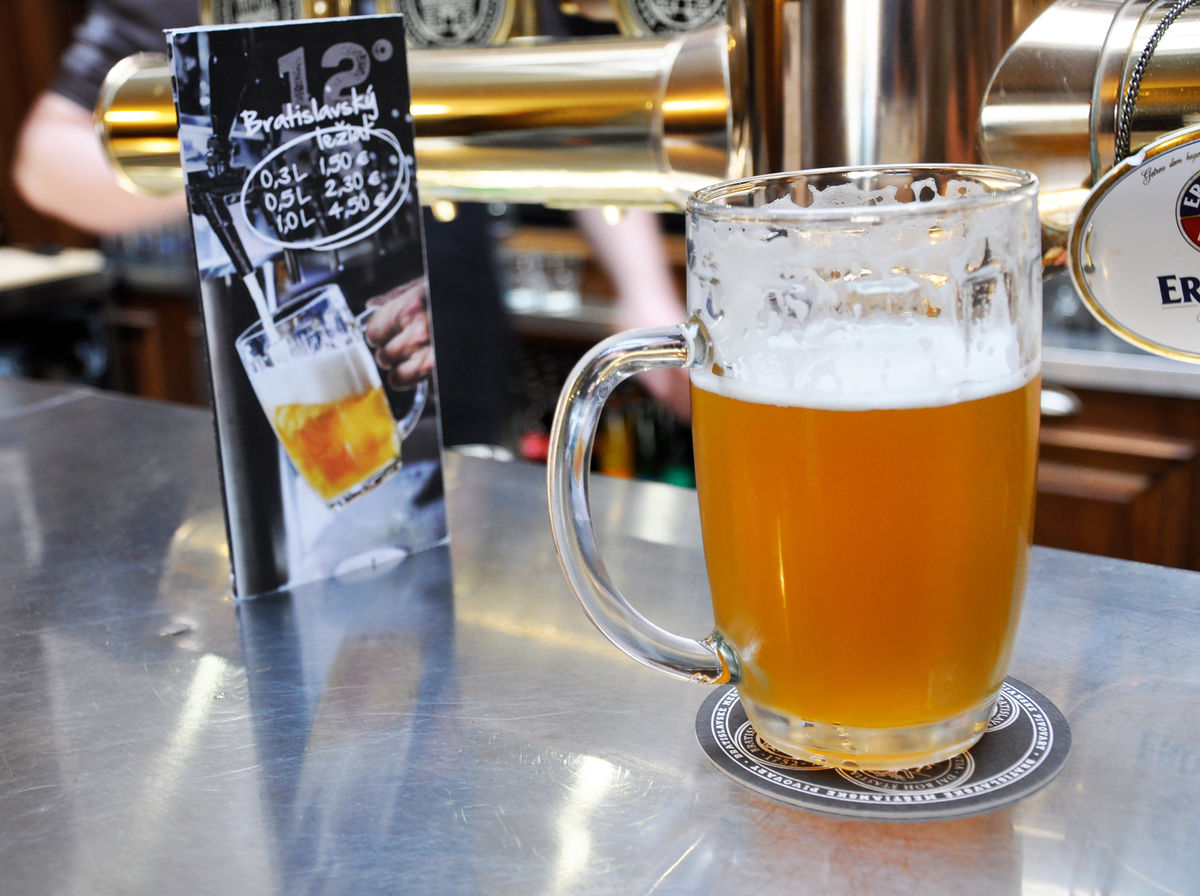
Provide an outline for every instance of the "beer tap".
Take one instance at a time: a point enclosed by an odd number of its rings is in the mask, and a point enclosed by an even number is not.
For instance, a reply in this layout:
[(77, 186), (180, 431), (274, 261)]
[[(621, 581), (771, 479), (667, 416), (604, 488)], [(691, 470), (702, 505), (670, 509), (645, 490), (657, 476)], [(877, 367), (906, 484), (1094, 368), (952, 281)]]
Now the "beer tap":
[(254, 274), (254, 267), (238, 234), (225, 197), (238, 192), (243, 178), (231, 166), (232, 149), (227, 138), (215, 132), (208, 138), (205, 155), (206, 170), (191, 179), (187, 188), (190, 207), (205, 218), (230, 260), (236, 272), (243, 279)]

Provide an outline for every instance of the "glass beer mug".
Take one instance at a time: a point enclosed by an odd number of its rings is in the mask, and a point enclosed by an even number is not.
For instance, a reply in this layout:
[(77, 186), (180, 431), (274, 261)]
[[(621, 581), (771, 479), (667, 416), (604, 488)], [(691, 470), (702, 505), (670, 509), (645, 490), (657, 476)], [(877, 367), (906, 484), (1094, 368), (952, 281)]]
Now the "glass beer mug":
[[(619, 333), (590, 351), (571, 374), (556, 411), (548, 475), (552, 529), (565, 575), (592, 620), (619, 648), (652, 667), (701, 682), (733, 684), (760, 738), (789, 755), (831, 767), (893, 770), (930, 764), (968, 749), (983, 732), (1006, 674), (1021, 607), (1031, 542), (1040, 400), (1041, 272), (1036, 179), (1025, 172), (976, 166), (831, 169), (767, 176), (711, 186), (692, 196), (687, 209), (688, 320), (680, 326)], [(715, 630), (701, 641), (668, 633), (640, 615), (614, 586), (598, 554), (585, 485), (597, 418), (615, 384), (635, 372), (666, 367), (690, 368), (697, 490)]]
[(416, 388), (411, 408), (399, 422), (394, 419), (375, 361), (364, 339), (362, 328), (367, 311), (358, 319), (350, 312), (340, 288), (333, 283), (303, 293), (276, 313), (269, 327), (259, 320), (237, 338), (236, 347), (259, 403), (296, 471), (328, 507), (337, 508), (376, 485), (400, 466), (401, 444), (417, 423), (426, 403), (428, 384), (422, 381)]

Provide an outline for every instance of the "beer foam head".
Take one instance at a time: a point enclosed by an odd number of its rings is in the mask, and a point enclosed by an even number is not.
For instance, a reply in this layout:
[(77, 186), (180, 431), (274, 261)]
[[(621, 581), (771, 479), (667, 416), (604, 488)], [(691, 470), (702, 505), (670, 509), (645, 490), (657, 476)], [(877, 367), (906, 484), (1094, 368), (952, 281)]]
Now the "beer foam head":
[(281, 358), (275, 363), (256, 370), (251, 374), (251, 383), (263, 407), (269, 410), (283, 405), (300, 404), (327, 404), (350, 395), (359, 395), (381, 385), (380, 376), (365, 345), (347, 343), (326, 348), (315, 353), (305, 354), (297, 352)]
[(998, 331), (984, 332), (971, 344), (964, 343), (956, 327), (935, 321), (907, 322), (880, 322), (847, 329), (823, 321), (803, 331), (785, 331), (765, 339), (766, 351), (744, 356), (733, 370), (716, 363), (693, 370), (692, 377), (697, 387), (743, 400), (777, 405), (849, 410), (939, 406), (1010, 391), (1029, 381), (1037, 373), (1036, 366), (1021, 363), (1018, 341)]
[(772, 403), (843, 407), (890, 407), (946, 403), (1017, 387), (1035, 375), (1040, 362), (1040, 232), (1033, 189), (995, 189), (977, 180), (914, 175), (908, 183), (810, 182), (804, 188), (756, 207), (689, 208), (688, 299), (690, 312), (706, 331), (712, 357), (693, 376), (700, 387)]

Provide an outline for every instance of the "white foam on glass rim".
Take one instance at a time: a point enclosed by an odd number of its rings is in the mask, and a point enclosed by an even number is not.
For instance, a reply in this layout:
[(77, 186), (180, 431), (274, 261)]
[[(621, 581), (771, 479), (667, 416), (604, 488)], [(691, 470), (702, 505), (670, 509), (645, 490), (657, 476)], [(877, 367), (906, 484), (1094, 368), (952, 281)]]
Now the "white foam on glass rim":
[(295, 354), (281, 363), (256, 370), (251, 376), (252, 385), (261, 404), (268, 410), (284, 405), (299, 404), (326, 404), (351, 395), (360, 395), (382, 384), (379, 373), (365, 346), (346, 344), (324, 349), (315, 354)]
[(791, 195), (784, 195), (765, 204), (763, 208), (783, 211), (808, 209), (812, 210), (854, 208), (874, 208), (892, 206), (904, 206), (923, 211), (934, 207), (949, 206), (964, 199), (988, 195), (986, 186), (973, 181), (951, 179), (946, 182), (944, 190), (940, 190), (935, 178), (928, 178), (912, 182), (911, 189), (916, 200), (912, 202), (897, 199), (898, 186), (886, 185), (873, 189), (865, 189), (853, 183), (831, 184), (823, 188), (809, 184), (807, 191), (809, 202), (804, 206), (797, 204)]
[(735, 377), (718, 375), (709, 368), (694, 368), (691, 379), (698, 388), (728, 397), (761, 404), (839, 410), (936, 407), (1009, 392), (1027, 384), (1037, 373), (1036, 365), (1020, 363), (1017, 342), (1002, 332), (981, 333), (968, 348), (957, 328), (934, 320), (906, 323), (883, 323), (851, 328), (816, 325), (806, 335), (807, 348), (789, 332), (770, 338), (767, 353), (743, 359)]
[[(766, 207), (782, 214), (769, 224), (720, 219), (695, 221), (696, 271), (689, 271), (689, 303), (706, 326), (713, 352), (712, 365), (692, 371), (693, 382), (701, 389), (745, 400), (779, 405), (847, 409), (937, 406), (1012, 391), (1037, 375), (1036, 322), (1024, 340), (1010, 309), (1026, 306), (1039, 250), (1024, 236), (1030, 222), (1007, 203), (960, 202), (990, 192), (975, 181), (949, 181), (942, 196), (932, 178), (912, 184), (918, 202), (899, 202), (894, 186), (865, 190), (849, 183), (810, 191), (810, 205), (802, 208), (785, 196)], [(957, 314), (972, 315), (967, 297), (982, 278), (991, 295), (986, 313), (969, 321), (955, 319)], [(908, 302), (908, 314), (880, 313), (871, 303)], [(862, 214), (823, 215), (823, 209), (860, 209)]]

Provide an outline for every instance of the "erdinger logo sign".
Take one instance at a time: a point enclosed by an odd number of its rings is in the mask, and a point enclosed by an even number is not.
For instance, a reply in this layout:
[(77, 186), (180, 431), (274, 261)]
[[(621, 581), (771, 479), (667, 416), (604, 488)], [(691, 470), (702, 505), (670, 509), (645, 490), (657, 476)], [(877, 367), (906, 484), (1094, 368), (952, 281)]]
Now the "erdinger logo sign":
[[(1193, 249), (1200, 251), (1200, 171), (1191, 177), (1180, 192), (1176, 204), (1176, 220), (1181, 235)], [(1181, 274), (1158, 274), (1155, 278), (1158, 284), (1161, 306), (1172, 306), (1184, 304), (1200, 304), (1200, 276)]]
[(1099, 180), (1079, 214), (1070, 237), (1068, 257), (1073, 281), (1086, 306), (1100, 322), (1125, 340), (1148, 351), (1180, 360), (1200, 362), (1200, 233), (1200, 126), (1168, 133), (1117, 164)]

